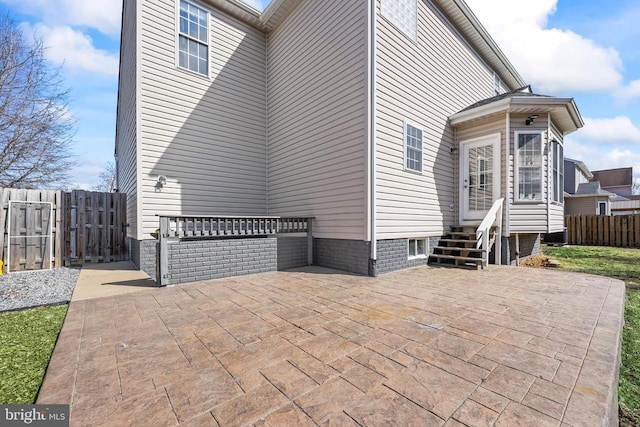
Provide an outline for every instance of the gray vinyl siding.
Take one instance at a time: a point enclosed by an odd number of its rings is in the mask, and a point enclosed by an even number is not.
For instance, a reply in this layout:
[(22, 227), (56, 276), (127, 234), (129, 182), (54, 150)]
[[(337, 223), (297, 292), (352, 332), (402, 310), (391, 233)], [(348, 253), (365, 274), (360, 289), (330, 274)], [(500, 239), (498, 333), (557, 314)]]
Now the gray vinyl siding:
[(315, 217), (314, 237), (365, 240), (367, 235), (366, 185), (367, 181), (366, 131), (367, 115), (367, 15), (365, 2), (354, 0), (304, 1), (268, 38), (268, 193), (269, 213), (273, 215)]
[(137, 87), (136, 76), (137, 70), (136, 59), (137, 51), (136, 46), (137, 40), (136, 33), (137, 27), (136, 22), (137, 0), (125, 0), (123, 5), (124, 9), (122, 27), (119, 77), (118, 88), (118, 111), (116, 129), (117, 179), (118, 191), (127, 194), (127, 217), (129, 224), (126, 236), (135, 237), (137, 232), (138, 183), (137, 178), (137, 112), (136, 93)]
[(510, 210), (510, 233), (548, 233), (547, 197), (549, 196), (548, 177), (548, 157), (546, 154), (546, 142), (543, 136), (542, 177), (542, 194), (543, 196), (541, 201), (534, 201), (518, 202), (515, 193), (518, 189), (515, 187), (517, 179), (515, 169), (516, 154), (515, 153), (515, 132), (531, 132), (544, 131), (548, 129), (547, 121), (544, 116), (540, 115), (539, 119), (529, 126), (524, 124), (528, 114), (511, 114), (510, 137), (510, 146), (511, 166), (510, 173), (513, 178), (513, 182), (510, 199), (513, 201)]
[[(414, 42), (379, 14), (380, 2), (376, 0), (377, 10), (377, 115), (376, 119), (377, 145), (377, 157), (376, 161), (377, 238), (385, 239), (441, 235), (457, 222), (457, 213), (450, 211), (450, 204), (458, 205), (457, 173), (458, 157), (449, 152), (453, 142), (453, 130), (446, 124), (449, 116), (480, 100), (493, 96), (493, 74), (428, 0), (418, 2), (418, 38)], [(423, 128), (423, 171), (420, 175), (404, 170), (404, 123), (405, 119)]]
[[(140, 109), (141, 121), (139, 141), (142, 150), (138, 175), (141, 184), (143, 215), (139, 238), (147, 238), (159, 226), (156, 214), (211, 215), (261, 215), (267, 212), (266, 191), (266, 42), (264, 34), (214, 9), (210, 9), (209, 34), (210, 77), (206, 77), (178, 68), (176, 64), (176, 3), (172, 0), (160, 0), (141, 4), (141, 98)], [(155, 188), (159, 174), (167, 177), (167, 184), (161, 189)]]

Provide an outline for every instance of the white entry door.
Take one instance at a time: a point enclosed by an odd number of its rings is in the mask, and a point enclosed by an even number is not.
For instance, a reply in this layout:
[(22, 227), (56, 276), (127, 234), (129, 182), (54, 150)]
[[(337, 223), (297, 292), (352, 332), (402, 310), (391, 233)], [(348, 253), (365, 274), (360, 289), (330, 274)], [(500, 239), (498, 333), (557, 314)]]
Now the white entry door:
[(500, 133), (488, 136), (460, 142), (462, 154), (460, 158), (461, 182), (461, 222), (482, 220), (493, 204), (496, 199), (500, 198)]

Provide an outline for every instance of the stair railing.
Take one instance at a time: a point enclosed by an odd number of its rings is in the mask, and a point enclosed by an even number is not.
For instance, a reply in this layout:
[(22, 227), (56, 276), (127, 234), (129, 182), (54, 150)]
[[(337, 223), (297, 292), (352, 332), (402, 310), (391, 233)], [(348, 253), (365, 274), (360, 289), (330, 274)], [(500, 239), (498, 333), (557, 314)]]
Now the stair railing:
[(496, 200), (476, 230), (477, 249), (483, 248), (482, 258), (483, 256), (482, 267), (488, 265), (489, 257), (489, 253), (491, 249), (490, 244), (490, 237), (491, 229), (496, 225), (495, 252), (495, 264), (501, 264), (501, 246), (502, 224), (504, 197)]

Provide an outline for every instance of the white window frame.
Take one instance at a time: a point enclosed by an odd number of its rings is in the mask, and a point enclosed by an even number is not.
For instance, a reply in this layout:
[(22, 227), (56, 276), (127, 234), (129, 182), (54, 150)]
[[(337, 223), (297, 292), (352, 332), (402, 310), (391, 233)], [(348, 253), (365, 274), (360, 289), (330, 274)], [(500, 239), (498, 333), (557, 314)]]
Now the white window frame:
[[(210, 30), (210, 17), (211, 15), (209, 9), (196, 2), (188, 0), (176, 0), (176, 23), (175, 46), (175, 66), (180, 69), (201, 77), (210, 77), (211, 61)], [(183, 2), (193, 7), (197, 8), (206, 13), (206, 43), (186, 33), (181, 32), (180, 22), (181, 16), (180, 17), (181, 5)], [(191, 40), (201, 45), (206, 46), (206, 73), (202, 73), (199, 71), (195, 71), (181, 65), (180, 62), (180, 39), (183, 35), (187, 40)]]
[(550, 147), (551, 157), (550, 161), (551, 181), (552, 190), (550, 196), (552, 202), (558, 204), (564, 204), (564, 162), (563, 145), (562, 141), (559, 141), (554, 138), (550, 142)]
[[(404, 170), (408, 171), (413, 173), (422, 174), (424, 167), (424, 132), (423, 128), (408, 120), (404, 120), (403, 145), (403, 162)], [(408, 151), (411, 150), (419, 151), (414, 147), (410, 147), (408, 144), (408, 137), (409, 139), (408, 128), (411, 127), (420, 131), (421, 138), (420, 139), (420, 148), (419, 152), (420, 160), (420, 169), (415, 169), (408, 167)]]
[[(605, 216), (608, 215), (607, 202), (605, 201), (598, 201), (597, 204), (597, 215), (601, 215)], [(604, 206), (604, 214), (601, 213), (601, 206)]]
[[(544, 163), (543, 159), (544, 139), (544, 131), (516, 131), (514, 134), (514, 203), (540, 203), (544, 201), (543, 193), (544, 191), (544, 176), (543, 171)], [(519, 141), (520, 135), (539, 135), (540, 139), (540, 149), (537, 154), (539, 157), (540, 186), (539, 195), (537, 193), (535, 198), (520, 198), (520, 155)]]
[[(428, 238), (423, 237), (421, 238), (412, 238), (407, 240), (408, 243), (407, 248), (407, 256), (409, 260), (416, 259), (423, 259), (428, 257), (429, 251), (429, 242)], [(423, 251), (421, 252), (419, 251), (420, 245), (419, 247), (419, 242), (423, 242)], [(411, 249), (413, 246), (414, 252), (413, 256), (411, 253)]]

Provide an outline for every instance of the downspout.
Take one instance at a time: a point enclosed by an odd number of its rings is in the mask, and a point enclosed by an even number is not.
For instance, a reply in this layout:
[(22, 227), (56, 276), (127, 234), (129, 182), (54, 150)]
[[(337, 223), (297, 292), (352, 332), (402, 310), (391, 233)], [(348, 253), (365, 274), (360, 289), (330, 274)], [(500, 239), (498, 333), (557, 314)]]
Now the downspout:
[[(510, 113), (506, 112), (506, 136), (505, 140), (506, 148), (505, 165), (506, 187), (505, 202), (506, 200), (505, 209), (505, 222), (502, 234), (509, 239), (510, 233), (510, 220), (511, 202), (510, 189), (514, 182), (515, 178), (510, 168), (510, 146), (511, 140), (510, 117)], [(501, 257), (502, 263), (510, 264), (509, 254), (508, 252), (506, 257)], [(509, 249), (509, 244), (505, 246)]]
[(551, 116), (548, 112), (547, 123), (546, 150), (547, 154), (546, 170), (547, 182), (547, 190), (546, 194), (547, 202), (547, 233), (550, 233), (550, 225), (551, 215), (550, 211), (551, 205), (551, 190), (552, 181), (551, 177), (552, 173), (552, 168), (550, 150), (550, 141), (552, 140), (551, 131)]
[(370, 247), (369, 276), (377, 276), (377, 254), (376, 209), (376, 118), (377, 114), (376, 101), (376, 36), (377, 28), (376, 21), (377, 15), (376, 11), (377, 5), (377, 0), (368, 2), (369, 20), (368, 18), (369, 40), (369, 53), (370, 57), (369, 66), (369, 146), (370, 194), (369, 198), (370, 204), (369, 208), (370, 212)]
[(265, 33), (265, 105), (265, 154), (266, 166), (265, 175), (266, 181), (265, 186), (266, 208), (266, 214), (270, 215), (269, 191), (270, 179), (269, 181), (270, 173), (270, 165), (269, 160), (270, 156), (269, 130), (269, 112), (268, 108), (269, 98), (269, 93), (268, 89), (269, 79), (268, 67), (269, 61), (269, 55), (268, 46), (269, 34)]

